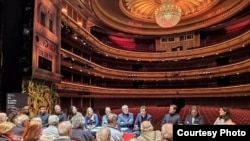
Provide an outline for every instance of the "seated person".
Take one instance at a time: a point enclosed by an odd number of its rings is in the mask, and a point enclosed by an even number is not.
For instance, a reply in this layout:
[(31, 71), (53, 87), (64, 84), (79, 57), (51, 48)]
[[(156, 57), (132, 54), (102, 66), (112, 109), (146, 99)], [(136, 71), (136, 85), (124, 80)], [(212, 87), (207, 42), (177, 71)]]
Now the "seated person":
[(161, 131), (158, 130), (154, 130), (154, 129), (150, 121), (143, 121), (141, 124), (141, 133), (139, 137), (136, 138), (139, 139), (141, 141), (161, 141), (162, 137), (161, 135)]
[(11, 122), (5, 121), (6, 122), (2, 122), (0, 125), (0, 141), (18, 141), (22, 139), (20, 136), (18, 139), (15, 139), (12, 135), (12, 131), (15, 126), (15, 124)]
[(61, 110), (61, 106), (59, 105), (55, 105), (54, 109), (55, 113), (55, 115), (57, 115), (59, 119), (59, 123), (63, 121), (66, 121), (67, 119), (67, 115)]
[(30, 111), (30, 107), (26, 105), (26, 107), (25, 105), (22, 109), (22, 114), (26, 114), (30, 119), (34, 118), (34, 116), (35, 116), (33, 112)]
[(170, 105), (169, 112), (169, 113), (164, 116), (162, 123), (162, 125), (166, 123), (173, 123), (171, 124), (175, 125), (181, 124), (181, 118), (179, 114), (177, 112), (176, 114), (177, 106), (175, 105)]
[(150, 122), (152, 121), (152, 117), (151, 115), (147, 113), (147, 107), (145, 106), (141, 106), (140, 109), (140, 113), (138, 113), (136, 119), (134, 123), (134, 128), (136, 136), (140, 135), (140, 131), (141, 123), (144, 121), (150, 121)]
[(42, 128), (45, 128), (49, 126), (48, 121), (49, 115), (47, 111), (46, 112), (46, 107), (44, 106), (40, 106), (39, 109), (39, 115), (38, 113), (37, 117), (40, 117), (42, 121)]
[(59, 137), (53, 141), (71, 141), (70, 137), (71, 135), (72, 130), (71, 128), (72, 126), (70, 121), (61, 121), (63, 122), (59, 123), (58, 128)]
[(47, 137), (49, 137), (54, 138), (54, 139), (59, 137), (58, 128), (57, 128), (59, 121), (59, 119), (57, 115), (50, 115), (48, 119), (48, 123), (49, 125), (48, 127), (43, 129), (42, 134), (42, 136), (46, 138)]
[(84, 126), (85, 124), (85, 119), (83, 115), (81, 114), (83, 113), (78, 112), (77, 108), (75, 106), (71, 106), (69, 112), (68, 116), (68, 120), (71, 121), (71, 124), (73, 120), (76, 120), (74, 118), (82, 117), (83, 121), (82, 120)]
[(108, 125), (108, 121), (107, 118), (108, 114), (112, 113), (111, 112), (111, 108), (110, 107), (106, 107), (105, 110), (105, 115), (103, 115), (102, 120), (102, 126), (104, 126)]
[(121, 134), (120, 130), (117, 129), (117, 115), (112, 113), (111, 112), (108, 116), (108, 123), (107, 127), (111, 128), (110, 129), (111, 135), (111, 140), (114, 141), (123, 141), (122, 132)]
[(107, 127), (102, 127), (96, 134), (96, 141), (111, 141), (111, 133), (109, 128)]
[(125, 132), (129, 132), (132, 133), (133, 131), (133, 126), (134, 118), (133, 113), (130, 113), (127, 105), (123, 105), (122, 108), (122, 113), (119, 114), (118, 117), (117, 123), (119, 127), (121, 130), (121, 131)]
[(191, 114), (189, 114), (187, 115), (185, 120), (184, 123), (186, 125), (204, 125), (204, 120), (203, 116), (200, 115), (198, 109), (198, 107), (196, 106), (192, 106), (191, 109)]
[(6, 113), (2, 112), (0, 112), (0, 124), (3, 122), (7, 121), (8, 117)]
[(162, 137), (162, 141), (172, 141), (173, 139), (173, 124), (169, 123), (166, 123), (162, 125), (161, 131)]
[(13, 135), (22, 136), (23, 132), (25, 128), (29, 122), (30, 119), (29, 118), (26, 114), (21, 114), (17, 116), (15, 126), (12, 131), (12, 133)]
[(22, 136), (23, 140), (26, 141), (40, 141), (40, 134), (42, 130), (42, 122), (41, 118), (35, 117), (35, 119), (33, 118), (25, 128), (23, 133)]
[(98, 116), (94, 113), (92, 108), (90, 107), (88, 107), (86, 112), (85, 121), (85, 128), (90, 130), (96, 127), (97, 125), (98, 127), (99, 119), (98, 121)]
[(219, 118), (218, 116), (214, 123), (214, 125), (234, 125), (236, 124), (232, 121), (231, 116), (229, 109), (230, 108), (225, 107), (221, 107), (223, 108), (220, 108), (219, 113)]
[(83, 122), (84, 118), (82, 115), (78, 115), (74, 116), (72, 119), (71, 117), (72, 130), (71, 139), (78, 139), (84, 141), (93, 141), (94, 137), (89, 130), (84, 130), (84, 126)]

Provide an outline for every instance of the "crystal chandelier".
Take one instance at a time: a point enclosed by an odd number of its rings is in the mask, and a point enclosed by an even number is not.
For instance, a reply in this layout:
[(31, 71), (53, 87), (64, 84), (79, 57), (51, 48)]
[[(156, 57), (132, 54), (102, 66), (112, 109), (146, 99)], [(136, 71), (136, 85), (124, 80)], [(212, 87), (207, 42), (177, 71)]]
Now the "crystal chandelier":
[(161, 3), (163, 4), (158, 8), (154, 11), (156, 23), (161, 27), (166, 28), (172, 27), (174, 26), (180, 21), (182, 12), (180, 7), (174, 4), (173, 0), (167, 0)]

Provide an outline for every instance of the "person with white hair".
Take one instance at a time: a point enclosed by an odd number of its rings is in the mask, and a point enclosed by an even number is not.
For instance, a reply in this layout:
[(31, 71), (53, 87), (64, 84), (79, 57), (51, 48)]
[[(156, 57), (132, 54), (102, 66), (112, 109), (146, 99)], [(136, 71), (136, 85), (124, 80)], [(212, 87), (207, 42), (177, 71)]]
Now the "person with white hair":
[(129, 112), (129, 109), (127, 105), (123, 105), (122, 108), (122, 113), (119, 114), (118, 117), (117, 123), (119, 127), (122, 130), (120, 131), (131, 133), (133, 132), (133, 128), (134, 124), (133, 126), (134, 121), (134, 117), (133, 113)]
[(59, 137), (58, 129), (57, 126), (59, 122), (59, 119), (57, 115), (50, 115), (48, 119), (48, 122), (49, 126), (47, 128), (43, 129), (42, 134), (42, 136), (45, 136), (54, 138), (54, 139)]
[(83, 124), (84, 117), (82, 115), (78, 114), (74, 116), (71, 119), (72, 128), (72, 132), (71, 139), (76, 139), (86, 141), (93, 141), (94, 137), (93, 136), (89, 130), (84, 130), (84, 122)]
[(163, 124), (161, 129), (162, 137), (162, 141), (172, 141), (173, 139), (173, 124), (169, 123), (164, 123), (166, 124)]
[(58, 126), (59, 137), (53, 141), (71, 141), (70, 136), (71, 138), (72, 130), (72, 125), (70, 121), (62, 121), (64, 122), (60, 122)]
[(2, 112), (0, 112), (0, 123), (7, 121), (8, 117), (6, 113)]
[(154, 128), (150, 121), (143, 121), (141, 124), (141, 133), (139, 137), (136, 138), (139, 139), (141, 141), (161, 141), (162, 137), (161, 135), (161, 131), (159, 130), (154, 130)]
[(29, 122), (30, 119), (29, 118), (26, 114), (21, 114), (17, 116), (15, 126), (12, 131), (12, 134), (20, 136), (22, 135), (24, 130), (26, 126)]
[(59, 123), (63, 121), (66, 121), (67, 119), (67, 115), (61, 110), (61, 106), (59, 105), (55, 105), (54, 109), (55, 113), (55, 115), (57, 115), (59, 119)]

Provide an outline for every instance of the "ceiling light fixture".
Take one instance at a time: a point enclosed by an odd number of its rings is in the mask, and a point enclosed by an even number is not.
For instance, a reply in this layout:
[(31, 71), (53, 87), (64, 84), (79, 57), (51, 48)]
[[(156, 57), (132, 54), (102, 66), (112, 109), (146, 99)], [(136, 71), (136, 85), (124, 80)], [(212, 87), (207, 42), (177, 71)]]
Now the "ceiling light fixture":
[(162, 0), (162, 3), (160, 7), (155, 10), (154, 15), (155, 13), (155, 18), (156, 22), (160, 27), (167, 28), (175, 26), (180, 20), (181, 18), (182, 12), (180, 7), (174, 3), (174, 0)]

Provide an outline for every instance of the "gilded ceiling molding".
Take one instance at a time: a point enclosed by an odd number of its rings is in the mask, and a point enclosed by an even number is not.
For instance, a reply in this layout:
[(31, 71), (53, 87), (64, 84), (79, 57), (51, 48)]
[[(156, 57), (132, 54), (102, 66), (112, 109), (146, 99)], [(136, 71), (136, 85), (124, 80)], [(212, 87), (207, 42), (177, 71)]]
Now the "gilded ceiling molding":
[[(127, 16), (135, 20), (137, 20), (145, 22), (155, 23), (155, 20), (154, 13), (157, 8), (160, 7), (164, 0), (119, 0), (119, 6), (122, 12)], [(182, 12), (182, 20), (185, 19), (189, 18), (194, 17), (203, 13), (210, 9), (214, 6), (220, 1), (218, 0), (213, 0), (205, 1), (207, 0), (202, 1), (198, 0), (177, 0), (175, 3), (181, 8)]]
[[(136, 14), (136, 18), (132, 18), (123, 13), (123, 11), (119, 8), (121, 10), (112, 11), (112, 9), (108, 9), (108, 7), (105, 3), (100, 0), (92, 2), (93, 9), (99, 19), (107, 25), (117, 30), (122, 32), (135, 34), (146, 35), (157, 35), (157, 36), (174, 34), (193, 31), (213, 25), (218, 23), (234, 15), (246, 7), (250, 4), (250, 0), (233, 1), (215, 0), (207, 7), (203, 9), (197, 10), (193, 10), (193, 13), (185, 16), (183, 18), (175, 27), (169, 28), (161, 28), (155, 23), (151, 23), (142, 21), (137, 17), (140, 17), (140, 14)], [(181, 5), (195, 5), (190, 3), (196, 0), (188, 0), (187, 3), (189, 4), (183, 4)], [(148, 14), (151, 12), (145, 12), (145, 10), (141, 10), (139, 13), (144, 13)], [(182, 1), (177, 1), (178, 3), (182, 3)], [(133, 14), (134, 12), (138, 13), (138, 12), (133, 10)], [(183, 8), (184, 10), (189, 9), (187, 8)], [(148, 21), (148, 16), (146, 16)], [(119, 6), (119, 2), (118, 4), (117, 6)], [(130, 5), (134, 5), (136, 4), (132, 4)]]

